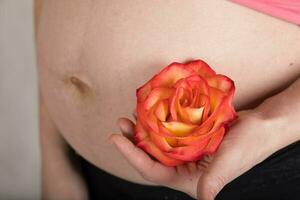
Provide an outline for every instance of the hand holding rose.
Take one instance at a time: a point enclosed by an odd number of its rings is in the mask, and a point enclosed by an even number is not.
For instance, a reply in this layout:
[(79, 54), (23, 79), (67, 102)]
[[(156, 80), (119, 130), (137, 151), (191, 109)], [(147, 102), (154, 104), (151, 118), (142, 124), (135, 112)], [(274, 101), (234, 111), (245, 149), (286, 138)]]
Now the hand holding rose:
[[(266, 158), (278, 149), (276, 146), (279, 135), (274, 135), (274, 130), (278, 128), (277, 126), (271, 127), (269, 121), (265, 120), (257, 113), (253, 111), (243, 111), (239, 113), (239, 119), (224, 138), (217, 152), (211, 157), (205, 157), (203, 160), (173, 167), (168, 167), (158, 162), (153, 160), (146, 153), (136, 146), (126, 137), (116, 134), (111, 137), (111, 140), (134, 168), (137, 169), (146, 180), (184, 192), (195, 198), (197, 197), (197, 192), (199, 200), (212, 200), (225, 185), (251, 168)], [(118, 123), (123, 134), (127, 136), (134, 133), (134, 126), (133, 122), (125, 118), (121, 118)]]
[[(209, 117), (218, 110), (217, 107), (205, 117), (204, 111), (201, 112), (200, 126), (188, 130), (184, 129), (183, 135), (175, 135), (176, 143), (173, 139), (169, 142), (170, 132), (174, 134), (174, 130), (162, 123), (167, 122), (169, 117), (177, 116), (184, 123), (193, 122), (193, 115), (186, 114), (177, 106), (181, 104), (183, 109), (189, 105), (191, 98), (188, 98), (188, 103), (184, 100), (180, 102), (180, 97), (189, 95), (174, 95), (171, 102), (175, 101), (176, 109), (174, 109), (176, 113), (170, 111), (171, 115), (166, 115), (167, 110), (164, 105), (164, 99), (157, 104), (152, 111), (145, 115), (144, 111), (138, 110), (145, 106), (137, 106), (138, 116), (136, 127), (130, 119), (122, 118), (117, 122), (122, 132), (126, 137), (116, 134), (111, 136), (111, 140), (133, 167), (137, 169), (146, 180), (184, 192), (195, 198), (197, 197), (202, 200), (212, 200), (225, 185), (251, 168), (265, 159), (273, 153), (287, 145), (300, 139), (300, 131), (297, 123), (292, 123), (300, 119), (300, 97), (298, 92), (300, 87), (300, 82), (298, 79), (292, 86), (281, 93), (269, 99), (258, 107), (252, 110), (238, 112), (239, 118), (236, 123), (224, 137), (220, 144), (222, 137), (216, 137), (220, 140), (213, 140), (214, 130), (235, 119), (235, 114), (231, 107), (231, 98), (227, 98), (231, 93), (227, 91), (224, 99), (229, 99), (229, 103), (221, 113), (227, 113), (219, 118), (214, 118), (212, 125), (196, 137), (200, 135), (206, 136), (194, 141), (189, 135), (209, 121)], [(181, 141), (192, 142), (183, 144), (183, 147), (193, 148), (195, 143), (200, 151), (187, 151), (181, 150), (171, 154), (165, 154), (166, 143), (173, 149), (182, 147)], [(142, 142), (141, 147), (160, 162), (154, 160), (140, 148), (133, 144)], [(275, 109), (279, 103), (286, 99), (288, 95), (290, 104), (281, 104), (280, 109)], [(215, 146), (212, 151), (207, 151), (206, 147), (211, 143), (206, 141), (214, 141)], [(149, 125), (153, 122), (163, 124), (157, 130), (154, 124)], [(205, 110), (205, 103), (202, 102), (197, 105), (198, 109), (203, 106)], [(182, 126), (170, 126), (176, 127), (175, 132), (183, 129)], [(154, 91), (147, 84), (141, 88), (147, 88), (151, 91)], [(204, 156), (214, 152), (219, 144), (218, 150), (211, 156)], [(158, 131), (159, 139), (152, 131), (154, 130)], [(147, 125), (152, 126), (153, 130), (145, 130), (144, 128), (148, 129)], [(132, 138), (133, 135), (137, 140), (131, 141), (127, 137)], [(204, 148), (201, 145), (197, 146), (201, 142), (205, 143)], [(289, 112), (291, 104), (294, 112)], [(143, 92), (140, 97), (144, 103)], [(170, 95), (166, 92), (165, 96)], [(202, 160), (196, 161), (202, 157)], [(212, 103), (210, 107), (214, 107)], [(142, 117), (141, 121), (138, 117)], [(146, 116), (151, 118), (143, 118)]]

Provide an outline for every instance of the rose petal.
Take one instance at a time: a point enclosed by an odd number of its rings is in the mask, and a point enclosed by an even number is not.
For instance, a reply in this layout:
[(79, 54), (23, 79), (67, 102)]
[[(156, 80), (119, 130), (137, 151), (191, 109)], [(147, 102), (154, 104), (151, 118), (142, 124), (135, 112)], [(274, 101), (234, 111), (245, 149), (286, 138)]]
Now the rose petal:
[(215, 75), (216, 74), (214, 70), (212, 70), (208, 64), (201, 60), (195, 60), (193, 61), (192, 61), (188, 63), (186, 63), (186, 68), (191, 69), (195, 72), (203, 77), (210, 77)]
[(214, 115), (216, 115), (216, 124), (222, 123), (225, 124), (229, 123), (237, 118), (237, 114), (234, 109), (234, 108), (230, 102), (231, 102), (231, 98), (230, 97), (226, 97), (220, 105), (218, 109)]
[(234, 87), (234, 83), (231, 79), (226, 76), (219, 74), (216, 75), (211, 77), (208, 77), (207, 79), (208, 85), (212, 87), (216, 88), (228, 94)]
[(139, 88), (137, 89), (136, 94), (139, 103), (145, 100), (149, 94), (152, 89), (156, 87), (170, 87), (180, 79), (185, 78), (196, 73), (197, 74), (205, 78), (213, 76), (216, 74), (204, 61), (200, 60), (194, 60), (196, 61), (192, 61), (185, 64), (174, 62), (169, 65), (157, 74), (150, 80)]
[(143, 86), (142, 86), (136, 90), (137, 101), (140, 102), (146, 101), (145, 100), (151, 91), (152, 88), (150, 82), (145, 83)]
[(205, 151), (205, 154), (211, 154), (215, 152), (219, 146), (224, 136), (225, 132), (225, 128), (223, 126), (214, 134), (209, 142), (209, 143), (206, 147), (204, 151)]
[(136, 106), (137, 117), (137, 121), (139, 121), (144, 128), (146, 130), (149, 125), (147, 123), (147, 113), (145, 109), (144, 108), (144, 103), (142, 102), (138, 102)]
[(157, 132), (158, 130), (157, 121), (157, 117), (155, 114), (155, 105), (159, 103), (159, 102), (168, 98), (173, 94), (175, 90), (171, 88), (154, 88), (156, 89), (152, 90), (146, 99), (145, 102), (138, 102), (137, 105), (136, 109), (137, 111), (137, 115), (144, 127), (146, 128), (147, 126)]
[(196, 145), (179, 147), (176, 147), (165, 153), (168, 156), (175, 159), (186, 161), (195, 161), (200, 159), (203, 155), (203, 151), (207, 145), (209, 141), (209, 139), (207, 139), (202, 141)]
[(202, 116), (204, 109), (204, 107), (196, 108), (184, 107), (186, 108), (183, 108), (184, 111), (187, 115), (190, 122), (194, 124), (197, 124), (201, 122)]
[(199, 94), (197, 98), (198, 98), (194, 104), (194, 99), (190, 106), (193, 108), (197, 108), (204, 107), (203, 113), (202, 116), (202, 122), (206, 120), (208, 117), (208, 115), (210, 111), (210, 97), (206, 95)]
[(205, 121), (205, 122), (195, 129), (194, 130), (192, 134), (190, 134), (194, 136), (207, 134), (211, 131), (212, 131), (215, 126), (215, 121), (216, 117), (214, 118), (215, 117), (211, 117), (210, 120)]
[(159, 131), (158, 126), (158, 121), (154, 113), (154, 108), (156, 107), (152, 107), (148, 112), (144, 107), (144, 103), (137, 103), (136, 112), (137, 110), (137, 120), (140, 121), (140, 122), (145, 130), (146, 131), (148, 132), (151, 128), (154, 131), (158, 132)]
[[(171, 101), (170, 110), (171, 115), (174, 120), (176, 120), (180, 121), (180, 120), (184, 122), (189, 123), (189, 119), (188, 118), (187, 113), (185, 113), (182, 109), (182, 107), (180, 101), (183, 99), (187, 99), (189, 98), (188, 95), (185, 94), (186, 90), (184, 88), (180, 87), (181, 88), (177, 88), (176, 92)], [(178, 116), (179, 117), (181, 118), (179, 120)], [(179, 112), (179, 116), (178, 115)]]
[(223, 100), (227, 95), (222, 91), (216, 88), (211, 87), (210, 89), (209, 87), (210, 93), (210, 102), (211, 106), (210, 109), (210, 113), (213, 113), (217, 107), (221, 104)]
[(209, 89), (208, 91), (209, 86), (206, 80), (200, 76), (198, 75), (192, 75), (187, 78), (186, 79), (187, 82), (190, 87), (194, 90), (196, 89), (200, 91), (198, 92), (201, 94), (209, 95)]
[(179, 165), (184, 163), (183, 161), (169, 157), (164, 153), (150, 141), (148, 140), (144, 140), (140, 142), (136, 145), (139, 147), (150, 154), (151, 155), (165, 165), (170, 167)]
[(189, 84), (188, 83), (186, 78), (183, 78), (179, 80), (175, 83), (173, 87), (178, 90), (180, 88), (181, 88), (185, 90), (187, 90), (187, 92), (192, 92)]
[(177, 138), (173, 137), (165, 137), (166, 140), (171, 147), (177, 147), (178, 146), (178, 142)]
[(200, 159), (203, 155), (214, 153), (220, 144), (222, 140), (225, 133), (225, 128), (222, 126), (216, 131), (214, 133), (211, 137), (208, 137), (204, 138), (193, 145), (186, 146), (182, 147), (177, 147), (172, 149), (168, 152), (165, 154), (170, 157), (181, 160), (186, 161), (196, 161)]
[[(231, 122), (237, 118), (237, 114), (236, 113), (234, 110), (233, 106), (228, 103), (230, 101), (229, 97), (225, 98), (223, 100), (213, 113), (208, 117), (208, 119), (191, 133), (190, 136), (195, 136), (207, 133), (211, 130), (212, 131), (216, 130), (219, 127), (223, 124), (224, 125), (225, 125)], [(208, 128), (211, 128), (209, 131)]]
[[(176, 135), (175, 135), (168, 129), (161, 123), (163, 122), (158, 122), (158, 127), (159, 131), (157, 132), (156, 133), (162, 136), (167, 137), (176, 138)], [(173, 121), (168, 121), (171, 122)]]
[(159, 130), (158, 127), (158, 122), (157, 118), (154, 113), (154, 111), (155, 107), (154, 107), (148, 112), (147, 116), (146, 121), (148, 125), (153, 131), (157, 132)]
[(148, 110), (152, 108), (155, 104), (162, 100), (170, 98), (173, 94), (174, 94), (175, 90), (171, 88), (166, 88), (160, 87), (158, 88), (154, 88), (149, 94), (146, 100), (145, 101), (144, 106), (146, 110)]
[(151, 140), (157, 147), (163, 151), (169, 151), (171, 148), (172, 150), (172, 148), (167, 141), (166, 138), (157, 134), (152, 131), (150, 131), (149, 135)]
[(161, 121), (166, 121), (167, 117), (169, 113), (169, 101), (167, 100), (162, 100), (162, 101), (158, 103), (157, 107), (155, 109), (155, 114), (157, 118)]
[(184, 108), (182, 108), (182, 106), (178, 103), (177, 107), (178, 109), (177, 108), (179, 116), (178, 120), (179, 119), (178, 121), (181, 121), (188, 124), (192, 124), (192, 122), (191, 122), (189, 117), (188, 114)]
[(176, 136), (181, 137), (185, 136), (187, 135), (197, 127), (196, 125), (187, 124), (180, 122), (174, 121), (172, 122), (162, 122), (163, 126), (169, 130), (172, 133)]
[(172, 117), (174, 120), (178, 120), (178, 116), (177, 114), (178, 110), (179, 100), (184, 94), (184, 88), (178, 88), (175, 93), (175, 94), (171, 100), (170, 108), (170, 112)]
[(143, 140), (148, 137), (148, 134), (144, 129), (140, 121), (141, 120), (137, 120), (135, 128), (135, 132), (134, 137), (136, 143), (137, 143)]
[(178, 146), (189, 145), (187, 146), (194, 145), (198, 145), (196, 144), (201, 143), (202, 140), (205, 140), (210, 138), (218, 132), (221, 127), (225, 127), (222, 124), (218, 126), (214, 126), (212, 125), (207, 132), (202, 132), (202, 134), (195, 134), (187, 137), (177, 138), (177, 144)]
[(181, 63), (173, 62), (156, 75), (151, 81), (151, 84), (152, 88), (159, 87), (171, 87), (179, 80), (187, 77), (194, 73), (193, 71), (185, 67), (185, 65)]
[[(191, 76), (186, 79), (178, 80), (180, 81), (176, 83), (175, 89), (176, 87), (176, 91), (171, 101), (170, 110), (171, 115), (173, 119), (178, 121), (182, 121), (186, 123), (194, 123), (195, 120), (191, 120), (187, 112), (182, 108), (184, 107), (199, 108), (207, 103), (207, 101), (208, 97), (203, 95), (203, 93), (207, 94), (208, 95), (209, 94), (209, 90), (206, 82), (198, 75), (195, 76)], [(205, 107), (205, 119), (209, 111), (209, 107), (207, 104)]]

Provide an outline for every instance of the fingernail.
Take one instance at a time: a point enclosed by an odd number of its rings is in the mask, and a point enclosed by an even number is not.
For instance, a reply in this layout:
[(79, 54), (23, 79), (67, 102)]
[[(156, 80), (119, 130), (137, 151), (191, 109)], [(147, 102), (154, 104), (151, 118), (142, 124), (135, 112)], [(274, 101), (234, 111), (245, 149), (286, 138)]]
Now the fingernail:
[(116, 122), (117, 127), (120, 129), (121, 129), (122, 119), (123, 118), (118, 118)]

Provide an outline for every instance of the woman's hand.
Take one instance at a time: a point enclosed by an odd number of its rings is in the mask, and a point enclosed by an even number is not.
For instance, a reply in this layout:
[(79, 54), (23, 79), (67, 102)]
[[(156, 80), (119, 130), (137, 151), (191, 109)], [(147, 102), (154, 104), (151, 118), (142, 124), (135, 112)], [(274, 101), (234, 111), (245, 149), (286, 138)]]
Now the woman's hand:
[(213, 157), (206, 157), (202, 160), (196, 163), (191, 163), (176, 167), (167, 167), (151, 159), (149, 155), (137, 147), (130, 141), (134, 128), (134, 123), (127, 118), (121, 118), (118, 122), (122, 132), (126, 137), (119, 135), (112, 135), (111, 140), (125, 157), (133, 167), (135, 167), (146, 180), (184, 192), (195, 198), (198, 192), (198, 198), (202, 200), (209, 200), (214, 198), (225, 185), (251, 168), (266, 158), (278, 149), (280, 133), (277, 126), (270, 121), (264, 119), (257, 113), (251, 110), (239, 112), (239, 119), (235, 125), (228, 132), (216, 153)]
[(202, 175), (199, 179), (197, 187), (197, 195), (200, 200), (210, 200), (214, 199), (224, 186), (256, 165), (264, 160), (274, 152), (287, 145), (281, 139), (282, 133), (278, 122), (263, 118), (260, 114), (253, 110), (239, 112), (239, 120), (228, 132), (208, 167), (203, 171)]
[(110, 141), (115, 144), (117, 148), (133, 167), (140, 173), (142, 177), (148, 181), (161, 185), (169, 187), (183, 192), (188, 194), (191, 196), (196, 197), (197, 185), (198, 180), (202, 173), (204, 168), (207, 166), (209, 158), (197, 163), (192, 163), (175, 167), (168, 167), (158, 162), (153, 160), (148, 154), (138, 147), (135, 146), (132, 141), (132, 137), (134, 130), (134, 123), (126, 118), (119, 118), (118, 123), (123, 135), (115, 134), (110, 137)]
[[(212, 200), (225, 185), (268, 157), (273, 153), (282, 148), (300, 139), (300, 128), (299, 124), (300, 116), (300, 79), (297, 79), (295, 82), (282, 92), (266, 100), (259, 106), (252, 110), (242, 111), (238, 113), (239, 117), (238, 121), (229, 131), (225, 136), (219, 148), (212, 158), (206, 158), (198, 162), (176, 167), (167, 167), (151, 159), (149, 155), (137, 147), (128, 139), (121, 135), (112, 135), (110, 139), (129, 162), (132, 166), (136, 168), (145, 179), (186, 193), (193, 197), (197, 197), (202, 200)], [(123, 134), (131, 138), (134, 128), (134, 123), (128, 119), (124, 118), (117, 121)]]
[(207, 157), (198, 162), (176, 167), (167, 167), (151, 159), (149, 155), (137, 147), (128, 139), (133, 135), (134, 123), (128, 119), (122, 118), (118, 122), (122, 132), (126, 137), (119, 135), (111, 135), (111, 141), (125, 157), (133, 167), (135, 167), (146, 180), (184, 192), (195, 198), (197, 197), (202, 200), (212, 200), (225, 185), (268, 157), (273, 153), (282, 148), (300, 139), (300, 128), (299, 124), (300, 116), (300, 79), (297, 79), (293, 84), (282, 92), (266, 100), (259, 106), (252, 110), (238, 112), (239, 118), (236, 124), (230, 128), (229, 132), (225, 136), (217, 152), (211, 157)]

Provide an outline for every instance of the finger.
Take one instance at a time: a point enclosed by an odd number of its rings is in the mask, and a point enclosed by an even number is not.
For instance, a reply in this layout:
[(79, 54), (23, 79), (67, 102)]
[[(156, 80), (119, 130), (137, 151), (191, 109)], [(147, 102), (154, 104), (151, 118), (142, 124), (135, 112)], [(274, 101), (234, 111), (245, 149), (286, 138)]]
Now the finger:
[(188, 170), (189, 168), (189, 173), (192, 174), (193, 174), (198, 170), (197, 167), (196, 163), (195, 162), (191, 162), (187, 164)]
[(208, 163), (210, 163), (213, 159), (213, 155), (207, 155), (203, 157), (203, 160)]
[(123, 135), (129, 139), (129, 140), (133, 141), (134, 130), (135, 126), (133, 122), (130, 120), (126, 118), (119, 118), (117, 122), (117, 124), (119, 127)]
[[(198, 183), (197, 190), (198, 198), (202, 200), (213, 200), (221, 190), (224, 186), (236, 177), (239, 170), (235, 167), (240, 164), (241, 158), (237, 153), (231, 151), (225, 151), (221, 153), (217, 152), (217, 153), (213, 160), (208, 164), (206, 160), (206, 168), (203, 173), (201, 178)], [(203, 161), (202, 164), (203, 166)]]
[(114, 144), (121, 153), (127, 160), (145, 179), (153, 182), (162, 183), (166, 181), (165, 175), (169, 173), (171, 168), (164, 166), (161, 164), (153, 160), (141, 149), (137, 147), (125, 137), (121, 135), (120, 135), (115, 134), (110, 137), (110, 141)]
[(206, 169), (212, 161), (213, 156), (209, 155), (205, 155), (202, 159), (197, 162), (197, 167), (202, 170)]
[(204, 169), (208, 168), (208, 163), (206, 161), (202, 160), (201, 160), (197, 162), (197, 168), (201, 170), (206, 170)]

